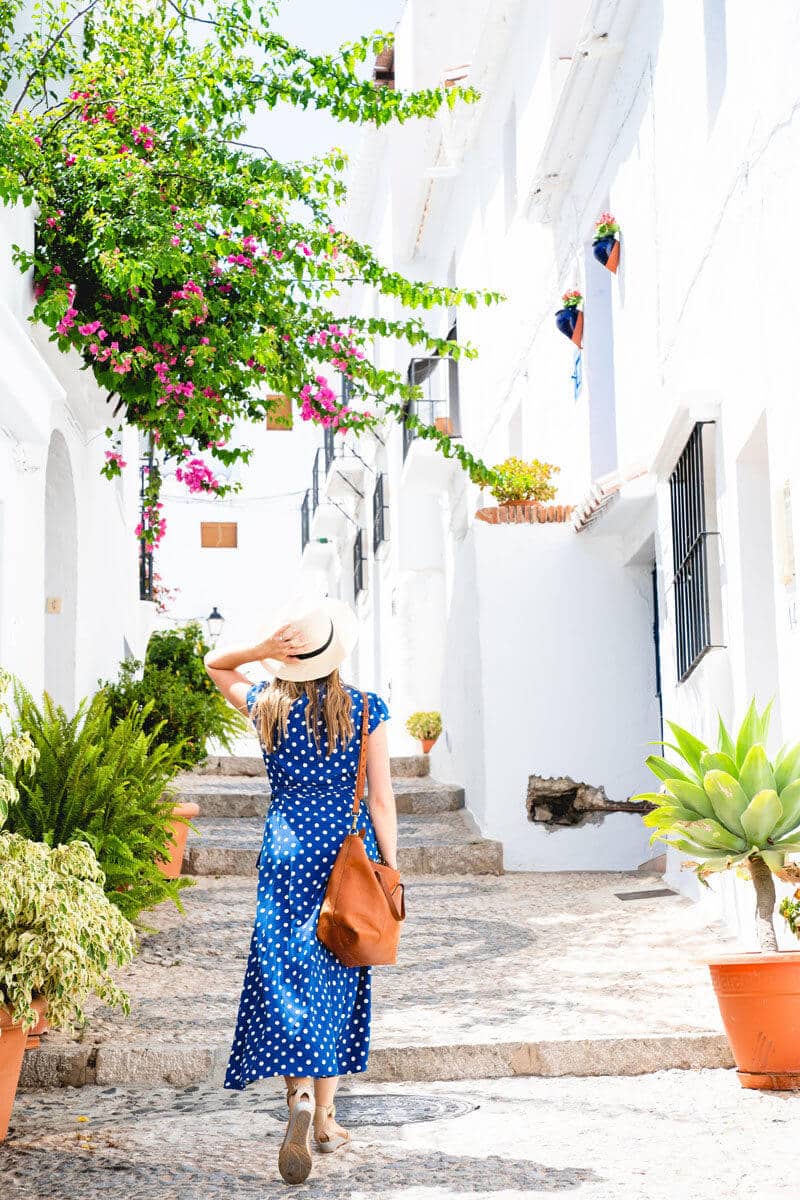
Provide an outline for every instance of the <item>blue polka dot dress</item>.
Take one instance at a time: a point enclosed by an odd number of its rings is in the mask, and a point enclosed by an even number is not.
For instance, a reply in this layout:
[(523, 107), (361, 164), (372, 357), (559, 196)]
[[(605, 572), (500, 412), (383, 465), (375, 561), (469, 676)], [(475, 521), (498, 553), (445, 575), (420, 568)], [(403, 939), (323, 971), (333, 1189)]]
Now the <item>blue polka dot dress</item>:
[[(290, 712), (287, 735), (269, 755), (263, 751), (272, 793), (259, 857), (256, 914), (236, 1025), (224, 1086), (240, 1090), (256, 1079), (277, 1075), (325, 1077), (364, 1071), (367, 1065), (371, 1017), (371, 967), (345, 967), (317, 937), (316, 928), (321, 904), (337, 852), (349, 830), (358, 762), (362, 708), (361, 693), (351, 687), (354, 736), (344, 748), (340, 745), (328, 756), (325, 729), (321, 730), (319, 751), (305, 726), (306, 695), (295, 701)], [(381, 858), (366, 803), (362, 801), (357, 828), (364, 828), (366, 853), (377, 862)], [(368, 692), (370, 733), (390, 715), (383, 699)], [(246, 700), (250, 714), (258, 695), (269, 684), (262, 682), (250, 688)]]

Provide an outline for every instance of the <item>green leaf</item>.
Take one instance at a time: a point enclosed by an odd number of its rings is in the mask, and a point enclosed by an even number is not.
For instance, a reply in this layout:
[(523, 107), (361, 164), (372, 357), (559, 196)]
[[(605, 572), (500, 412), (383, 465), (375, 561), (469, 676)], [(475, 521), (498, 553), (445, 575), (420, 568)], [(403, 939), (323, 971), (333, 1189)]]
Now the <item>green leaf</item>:
[(771, 716), (774, 704), (774, 696), (768, 703), (762, 713), (760, 719), (760, 738), (763, 743), (766, 744), (768, 737)]
[(695, 736), (675, 723), (668, 721), (667, 723), (675, 738), (680, 752), (692, 771), (697, 775), (701, 774), (700, 761), (701, 754), (708, 749), (707, 745)]
[(663, 757), (658, 755), (650, 755), (646, 757), (645, 762), (649, 769), (660, 779), (666, 781), (672, 779), (681, 779), (687, 782), (691, 782), (689, 776), (680, 768)]
[(783, 810), (777, 792), (773, 789), (765, 789), (758, 792), (753, 798), (741, 816), (741, 823), (750, 846), (763, 847), (771, 834), (778, 824), (783, 814)]
[(716, 850), (729, 850), (741, 853), (747, 849), (747, 845), (744, 839), (735, 835), (714, 820), (701, 820), (677, 825), (676, 828), (684, 833), (694, 842), (709, 849)]
[(716, 814), (711, 802), (703, 788), (696, 784), (685, 780), (667, 780), (666, 785), (669, 792), (683, 805), (689, 808), (698, 815), (708, 818), (714, 818)]
[(722, 771), (711, 771), (704, 776), (704, 788), (710, 800), (717, 818), (729, 831), (739, 836), (744, 836), (744, 830), (741, 823), (741, 815), (748, 806), (749, 799), (736, 779)]
[(714, 769), (724, 771), (736, 778), (738, 777), (738, 768), (733, 758), (726, 753), (719, 751), (706, 751), (701, 756), (700, 763), (702, 774)]
[(779, 793), (779, 797), (783, 812), (782, 818), (774, 830), (772, 836), (776, 840), (796, 830), (800, 825), (800, 780), (795, 780), (786, 787)]
[(800, 741), (785, 750), (778, 758), (775, 765), (775, 784), (780, 794), (787, 786), (800, 778)]
[(720, 715), (719, 720), (718, 740), (719, 750), (724, 754), (735, 761), (736, 751), (734, 743)]
[(784, 869), (785, 865), (785, 852), (773, 850), (760, 850), (760, 856), (772, 872), (776, 873)]
[(764, 747), (760, 744), (752, 747), (747, 753), (738, 773), (739, 783), (748, 796), (753, 797), (758, 793), (765, 790), (776, 790), (776, 781)]
[(761, 738), (761, 722), (756, 708), (755, 699), (752, 699), (737, 736), (735, 759), (740, 768), (748, 752)]

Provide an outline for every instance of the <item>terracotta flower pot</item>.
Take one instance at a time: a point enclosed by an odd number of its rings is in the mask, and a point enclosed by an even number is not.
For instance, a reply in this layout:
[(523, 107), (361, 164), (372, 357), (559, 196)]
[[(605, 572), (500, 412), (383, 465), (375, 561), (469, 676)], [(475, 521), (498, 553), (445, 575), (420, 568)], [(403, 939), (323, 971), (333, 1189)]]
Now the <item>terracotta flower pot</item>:
[(27, 1036), (25, 1049), (26, 1051), (38, 1048), (41, 1042), (41, 1036), (47, 1032), (49, 1028), (49, 1023), (43, 1012), (37, 1023), (29, 1032)]
[[(188, 834), (188, 826), (179, 820), (170, 821), (171, 835), (173, 844), (169, 859), (165, 862), (158, 862), (159, 869), (167, 878), (174, 879), (180, 875)], [(191, 819), (197, 817), (200, 812), (199, 806), (193, 802), (177, 803), (173, 809), (173, 817)]]
[(616, 235), (611, 234), (593, 241), (593, 254), (596, 260), (612, 273), (616, 273), (619, 265), (620, 241)]
[[(27, 1039), (27, 1035), (20, 1024), (13, 1024), (9, 1009), (0, 1006), (0, 1143), (6, 1136), (18, 1084)], [(42, 998), (38, 998), (33, 1001), (33, 1006), (40, 1015), (46, 1008), (46, 1001)]]
[(437, 740), (437, 738), (421, 738), (420, 741), (423, 753), (428, 754)]
[(800, 1090), (800, 952), (731, 955), (712, 960), (709, 966), (723, 1022), (743, 1088)]
[(452, 419), (449, 417), (435, 417), (434, 424), (437, 431), (447, 436), (452, 436), (453, 432), (453, 428)]
[(582, 310), (572, 306), (559, 309), (555, 314), (557, 328), (579, 348), (582, 348), (582, 339), (584, 319)]

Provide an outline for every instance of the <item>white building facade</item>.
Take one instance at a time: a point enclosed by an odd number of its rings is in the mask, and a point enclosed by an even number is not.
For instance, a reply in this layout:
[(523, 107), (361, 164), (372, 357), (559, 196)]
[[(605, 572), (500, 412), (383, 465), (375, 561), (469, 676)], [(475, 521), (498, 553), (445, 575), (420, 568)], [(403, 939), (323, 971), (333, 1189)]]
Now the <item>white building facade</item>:
[(33, 249), (34, 210), (19, 205), (0, 208), (0, 663), (19, 677), (38, 699), (45, 688), (68, 712), (96, 689), (98, 679), (115, 676), (121, 658), (142, 653), (155, 619), (154, 604), (140, 599), (139, 548), (134, 532), (138, 517), (138, 437), (135, 430), (126, 430), (120, 447), (128, 466), (122, 478), (109, 483), (100, 473), (108, 443), (103, 433), (112, 416), (104, 395), (74, 353), (64, 354), (47, 340), (47, 331), (27, 321), (33, 306), (31, 273), (21, 274), (12, 261), (12, 245)]
[[(800, 42), (800, 15), (783, 0), (764, 12), (718, 0), (698, 4), (597, 0), (536, 4), (409, 0), (398, 28), (393, 67), (396, 86), (432, 86), (462, 76), (482, 99), (434, 122), (371, 132), (365, 140), (343, 225), (411, 277), (505, 292), (504, 305), (434, 314), (435, 330), (477, 345), (478, 359), (415, 364), (411, 349), (379, 343), (376, 359), (421, 382), (427, 399), (417, 415), (451, 430), (490, 465), (512, 454), (559, 465), (557, 504), (573, 507), (570, 520), (507, 525), (476, 520), (476, 511), (489, 504), (459, 469), (398, 426), (319, 449), (306, 503), (303, 567), (315, 587), (355, 601), (363, 626), (355, 677), (388, 693), (399, 749), (403, 718), (415, 709), (442, 709), (445, 731), (431, 754), (433, 772), (466, 786), (467, 802), (486, 836), (503, 839), (507, 869), (634, 868), (653, 854), (637, 816), (613, 811), (567, 828), (528, 802), (550, 777), (602, 789), (613, 807), (653, 783), (642, 763), (666, 716), (713, 741), (718, 714), (737, 720), (754, 694), (763, 705), (774, 695), (773, 743), (800, 737), (800, 684), (795, 555), (800, 423), (787, 356), (799, 302), (791, 288), (796, 252), (792, 221), (800, 188), (800, 96), (793, 67)], [(622, 226), (618, 274), (607, 272), (591, 254), (595, 221), (609, 208)], [(580, 352), (554, 326), (562, 292), (573, 288), (584, 294), (584, 339)]]

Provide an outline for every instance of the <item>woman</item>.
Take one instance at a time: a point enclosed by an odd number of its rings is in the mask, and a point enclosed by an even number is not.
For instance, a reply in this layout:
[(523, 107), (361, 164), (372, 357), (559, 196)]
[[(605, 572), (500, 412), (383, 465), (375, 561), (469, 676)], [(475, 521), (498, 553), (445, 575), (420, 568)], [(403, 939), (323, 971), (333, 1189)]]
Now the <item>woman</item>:
[[(340, 1074), (362, 1072), (367, 1066), (371, 1018), (370, 967), (345, 967), (315, 936), (319, 911), (336, 855), (349, 829), (358, 762), (363, 701), (361, 692), (342, 683), (338, 668), (356, 644), (358, 624), (350, 607), (330, 598), (311, 606), (294, 605), (285, 611), (278, 631), (255, 646), (211, 651), (205, 657), (206, 670), (229, 702), (249, 714), (257, 729), (271, 787), (271, 799), (259, 858), (256, 916), (225, 1086), (240, 1090), (253, 1080), (281, 1074), (286, 1078), (289, 1119), (279, 1157), (279, 1170), (286, 1183), (303, 1183), (311, 1170), (310, 1133), (312, 1123), (317, 1150), (331, 1152), (348, 1143), (350, 1134), (335, 1121), (334, 1096)], [(364, 829), (367, 854), (396, 868), (397, 824), (384, 722), (389, 716), (385, 702), (374, 693), (367, 693), (369, 719), (366, 762), (369, 806), (361, 805), (358, 828)], [(260, 660), (274, 680), (253, 685), (237, 668)]]

